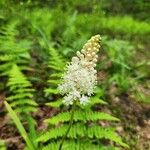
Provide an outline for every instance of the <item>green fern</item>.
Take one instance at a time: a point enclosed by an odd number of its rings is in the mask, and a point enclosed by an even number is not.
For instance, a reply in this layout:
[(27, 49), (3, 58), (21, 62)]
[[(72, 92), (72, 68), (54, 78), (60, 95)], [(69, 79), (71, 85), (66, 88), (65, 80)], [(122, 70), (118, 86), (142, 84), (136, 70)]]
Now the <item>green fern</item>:
[(17, 39), (18, 34), (19, 34), (17, 29), (18, 22), (16, 21), (11, 21), (11, 22), (6, 25), (7, 26), (2, 27), (2, 29), (0, 32), (1, 33), (0, 36), (0, 76), (4, 76), (9, 74), (9, 71), (13, 64), (18, 64), (20, 67), (20, 69), (29, 69), (29, 67), (27, 67), (28, 62), (29, 64), (30, 55), (28, 50), (30, 49), (31, 43), (30, 41), (22, 39)]
[[(64, 143), (64, 145), (62, 149), (65, 150), (118, 150), (117, 148), (113, 147), (106, 147), (100, 144), (97, 144), (97, 145), (90, 143), (92, 142), (87, 140), (85, 141), (82, 139), (81, 139), (76, 141), (72, 140), (66, 140)], [(59, 149), (60, 141), (56, 142), (52, 142), (43, 148), (42, 150), (55, 150)]]
[(65, 61), (63, 57), (53, 48), (49, 48), (49, 54), (50, 58), (48, 66), (51, 70), (52, 68), (52, 71), (49, 77), (48, 81), (47, 81), (50, 86), (49, 87), (45, 89), (45, 92), (46, 96), (53, 94), (55, 95), (59, 93), (58, 92), (57, 87), (60, 82), (60, 78), (62, 77), (62, 73), (65, 65)]
[[(108, 114), (103, 112), (94, 111), (93, 112), (92, 107), (98, 104), (98, 103), (101, 104), (101, 100), (99, 99), (99, 95), (96, 95), (93, 100), (94, 100), (93, 103), (91, 98), (91, 104), (90, 102), (89, 106), (85, 106), (84, 108), (79, 105), (76, 106), (76, 109), (74, 113), (73, 124), (69, 132), (65, 141), (66, 144), (63, 145), (63, 149), (67, 149), (67, 145), (69, 150), (69, 144), (71, 147), (70, 140), (74, 142), (74, 145), (72, 149), (78, 150), (77, 149), (81, 150), (84, 149), (85, 145), (87, 144), (86, 141), (91, 141), (88, 143), (91, 143), (91, 147), (93, 147), (93, 149), (101, 149), (97, 147), (100, 144), (99, 139), (104, 139), (112, 141), (124, 147), (128, 147), (116, 133), (114, 128), (110, 127), (102, 127), (96, 123), (101, 120), (108, 121), (119, 121), (119, 119)], [(50, 128), (45, 132), (40, 135), (37, 140), (39, 142), (50, 143), (42, 149), (47, 150), (48, 148), (53, 150), (53, 149), (57, 150), (59, 146), (59, 142), (62, 137), (64, 136), (69, 125), (68, 123), (70, 119), (70, 113), (69, 111), (66, 111), (59, 113), (51, 118), (45, 120), (46, 123), (48, 123)], [(57, 101), (48, 103), (48, 105), (55, 107), (62, 107), (63, 105), (60, 99), (57, 103)], [(76, 141), (79, 141), (77, 140), (82, 140), (82, 146), (78, 145)], [(83, 143), (82, 139), (86, 140)], [(52, 141), (54, 140), (55, 142)]]
[[(83, 138), (90, 141), (92, 145), (96, 147), (98, 145), (91, 141), (95, 141), (99, 144), (99, 139), (105, 139), (113, 141), (118, 144), (125, 147), (129, 147), (124, 143), (123, 143), (121, 139), (116, 133), (114, 129), (109, 127), (103, 128), (96, 123), (100, 120), (111, 121), (118, 121), (120, 120), (114, 117), (109, 114), (101, 112), (93, 111), (92, 107), (99, 104), (107, 104), (106, 102), (100, 99), (100, 97), (104, 94), (102, 90), (98, 89), (97, 89), (96, 93), (98, 94), (91, 99), (90, 103), (85, 106), (81, 106), (80, 104), (77, 104), (77, 108), (78, 107), (74, 113), (73, 124), (67, 136), (68, 141), (72, 140), (76, 141)], [(68, 123), (70, 119), (70, 113), (69, 111), (65, 111), (61, 113), (59, 113), (51, 118), (45, 120), (45, 122), (49, 124), (50, 128), (49, 130), (41, 134), (37, 139), (38, 142), (45, 142), (50, 144), (43, 147), (44, 150), (47, 149), (58, 149), (59, 145), (57, 142), (58, 140), (58, 143), (60, 139), (64, 137), (65, 134), (68, 127), (69, 127)], [(57, 86), (60, 81), (59, 77), (60, 78), (62, 74), (65, 64), (63, 60), (55, 49), (49, 49), (51, 58), (50, 56), (49, 66), (53, 71), (50, 76), (50, 78), (48, 82), (51, 86), (45, 90), (46, 95), (54, 94), (58, 94), (57, 87)], [(59, 101), (55, 101), (47, 103), (49, 106), (58, 108), (63, 107), (62, 99), (57, 100)], [(82, 147), (76, 143), (74, 149), (82, 149)], [(52, 143), (54, 139), (56, 143)], [(86, 146), (86, 141), (82, 143), (85, 144)], [(65, 149), (65, 145), (63, 145), (64, 150)], [(68, 144), (67, 140), (66, 142), (65, 140), (66, 144)]]
[[(113, 128), (109, 128), (109, 127), (104, 128), (94, 123), (90, 124), (86, 126), (82, 123), (74, 123), (74, 125), (72, 126), (70, 131), (68, 135), (67, 134), (67, 138), (72, 139), (77, 139), (79, 137), (84, 138), (82, 137), (92, 139), (96, 138), (97, 140), (100, 139), (108, 139), (117, 143), (121, 145), (126, 147), (127, 146), (126, 144), (122, 142), (121, 138), (116, 134)], [(48, 131), (40, 136), (40, 137), (36, 140), (45, 142), (51, 139), (57, 139), (63, 137), (63, 136), (66, 132), (66, 130), (68, 126), (67, 124), (64, 124), (56, 128), (50, 129), (50, 131)], [(84, 122), (84, 121), (85, 120), (81, 121)]]
[(10, 93), (8, 97), (7, 96), (7, 100), (10, 104), (13, 109), (17, 112), (26, 112), (24, 113), (36, 111), (36, 106), (37, 106), (36, 102), (31, 99), (33, 99), (33, 95), (34, 89), (32, 89), (32, 85), (31, 84), (26, 78), (22, 72), (20, 70), (17, 65), (13, 65), (13, 66), (9, 73), (9, 79), (7, 85), (9, 87)]
[[(102, 127), (97, 124), (98, 120), (113, 121), (118, 121), (120, 120), (108, 114), (96, 111), (93, 111), (92, 107), (96, 104), (107, 104), (103, 100), (99, 99), (100, 95), (96, 95), (91, 101), (84, 109), (83, 106), (78, 105), (78, 108), (74, 115), (73, 124), (67, 138), (64, 143), (63, 148), (66, 149), (84, 149), (88, 147), (95, 149), (103, 149), (99, 147), (100, 143), (100, 139), (105, 139), (110, 140), (122, 146), (127, 147), (127, 146), (116, 133), (114, 129), (110, 127)], [(13, 64), (27, 63), (24, 59), (19, 59), (26, 54), (28, 54), (27, 49), (30, 48), (21, 49), (18, 44), (15, 43), (17, 30), (12, 30), (12, 36), (9, 35), (10, 39), (6, 40), (6, 43), (5, 48), (7, 53), (0, 51), (2, 55), (0, 60), (3, 62), (1, 66), (3, 70), (2, 76), (8, 74), (9, 78), (7, 86), (9, 87), (10, 93), (7, 99), (13, 109), (17, 112), (25, 112), (23, 113), (31, 112), (36, 110), (36, 102), (32, 101), (33, 95), (34, 90), (31, 88), (31, 84), (26, 78), (21, 71), (22, 67), (16, 67), (18, 66)], [(49, 119), (44, 120), (49, 124), (50, 128), (49, 130), (39, 136), (37, 140), (39, 142), (45, 142), (49, 145), (44, 144), (44, 149), (58, 149), (59, 144), (61, 139), (64, 135), (68, 127), (68, 123), (70, 119), (70, 111), (64, 111)], [(51, 70), (50, 75), (48, 82), (50, 86), (45, 90), (46, 96), (51, 95), (58, 95), (57, 86), (60, 81), (61, 76), (65, 65), (65, 60), (61, 56), (58, 51), (55, 50), (49, 43), (46, 37), (40, 29), (38, 29), (42, 36), (40, 44), (46, 45), (43, 48), (47, 49), (50, 57), (48, 66)], [(58, 102), (52, 102), (48, 104), (54, 107), (59, 107), (63, 105), (60, 99)], [(12, 48), (16, 50), (11, 52), (9, 51), (12, 50), (6, 47), (6, 46), (10, 44)], [(7, 70), (13, 66), (10, 72)], [(15, 26), (11, 29), (15, 29), (16, 25)], [(3, 36), (0, 40), (3, 41)], [(5, 33), (5, 39), (7, 34)], [(84, 137), (84, 141), (82, 140)]]
[[(57, 95), (58, 93), (57, 86), (60, 82), (60, 79), (62, 75), (64, 69), (65, 63), (66, 62), (62, 55), (55, 49), (53, 47), (53, 43), (51, 42), (52, 43), (48, 42), (51, 40), (48, 37), (46, 30), (41, 28), (40, 26), (36, 26), (36, 23), (34, 22), (32, 22), (33, 27), (36, 29), (40, 36), (38, 38), (39, 43), (42, 49), (43, 48), (46, 52), (46, 53), (48, 56), (48, 68), (51, 70), (48, 81), (47, 80), (48, 86), (48, 87), (44, 89), (44, 90), (46, 97), (50, 95)], [(40, 12), (39, 15), (44, 12)], [(39, 17), (41, 16), (37, 16), (35, 17)]]
[[(106, 113), (100, 112), (96, 112), (95, 110), (95, 112), (91, 110), (76, 110), (74, 114), (74, 118), (72, 119), (76, 122), (79, 121), (83, 121), (85, 122), (90, 121), (105, 120), (114, 121), (118, 121), (120, 120)], [(60, 113), (57, 115), (49, 119), (47, 119), (44, 121), (53, 125), (55, 125), (59, 123), (60, 122), (68, 122), (70, 118), (68, 117), (70, 117), (70, 113), (67, 111), (68, 112), (64, 112)]]
[[(68, 135), (67, 136), (67, 137), (72, 139), (73, 138), (77, 138), (78, 136), (81, 137), (86, 137), (94, 139), (92, 138), (96, 137), (98, 139), (104, 138), (113, 140), (113, 141), (121, 143), (120, 137), (119, 139), (118, 136), (114, 131), (114, 129), (110, 128), (104, 128), (95, 124), (92, 124), (86, 127), (84, 124), (80, 123), (74, 123), (74, 125), (72, 126), (70, 131)], [(56, 128), (51, 129), (44, 134), (38, 138), (38, 141), (43, 141), (45, 142), (51, 139), (56, 139), (63, 136), (65, 133), (68, 126), (69, 125), (65, 124), (60, 126), (55, 129)]]

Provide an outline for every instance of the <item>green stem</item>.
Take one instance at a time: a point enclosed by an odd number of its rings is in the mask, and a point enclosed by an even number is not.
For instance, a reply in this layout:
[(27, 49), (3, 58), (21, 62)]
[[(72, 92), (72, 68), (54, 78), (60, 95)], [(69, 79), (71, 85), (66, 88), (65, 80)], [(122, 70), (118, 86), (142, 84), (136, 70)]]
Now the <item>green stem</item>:
[(62, 150), (62, 147), (65, 140), (70, 130), (73, 123), (74, 114), (75, 110), (75, 102), (72, 107), (71, 112), (70, 120), (68, 128), (66, 131), (66, 132), (63, 137), (59, 147), (59, 150)]

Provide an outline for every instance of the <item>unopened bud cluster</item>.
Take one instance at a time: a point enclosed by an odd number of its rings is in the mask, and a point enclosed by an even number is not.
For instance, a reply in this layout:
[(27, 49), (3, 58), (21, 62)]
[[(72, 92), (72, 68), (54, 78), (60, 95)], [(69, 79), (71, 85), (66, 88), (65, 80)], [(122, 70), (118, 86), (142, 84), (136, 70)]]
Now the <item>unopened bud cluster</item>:
[(82, 52), (77, 51), (77, 56), (72, 58), (72, 59), (71, 63), (67, 66), (67, 70), (63, 77), (63, 81), (62, 82), (58, 87), (59, 90), (61, 94), (65, 94), (64, 101), (64, 102), (66, 105), (73, 104), (74, 101), (79, 100), (79, 101), (81, 104), (85, 104), (89, 101), (89, 97), (93, 94), (94, 89), (97, 82), (97, 77), (96, 75), (97, 71), (93, 68), (96, 67), (97, 58), (98, 58), (97, 52), (99, 51), (100, 47), (100, 43), (101, 39), (100, 35), (96, 35), (92, 37), (91, 38), (83, 47), (81, 51)]

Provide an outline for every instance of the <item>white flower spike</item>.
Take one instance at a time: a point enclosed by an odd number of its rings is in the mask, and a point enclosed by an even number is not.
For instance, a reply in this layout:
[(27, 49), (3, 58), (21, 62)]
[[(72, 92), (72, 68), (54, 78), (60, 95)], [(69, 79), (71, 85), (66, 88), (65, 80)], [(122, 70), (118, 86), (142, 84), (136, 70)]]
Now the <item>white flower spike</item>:
[(71, 63), (67, 66), (67, 72), (64, 74), (62, 83), (58, 86), (58, 88), (61, 94), (65, 95), (63, 102), (67, 105), (72, 105), (74, 102), (75, 101), (79, 100), (80, 104), (82, 104), (84, 105), (89, 102), (89, 97), (93, 94), (97, 81), (97, 74), (96, 76), (97, 71), (93, 68), (96, 66), (97, 58), (98, 57), (96, 53), (99, 51), (100, 47), (100, 43), (101, 39), (100, 35), (96, 35), (92, 37), (91, 38), (83, 47), (81, 51), (82, 52), (77, 51), (77, 56), (72, 58), (72, 59)]

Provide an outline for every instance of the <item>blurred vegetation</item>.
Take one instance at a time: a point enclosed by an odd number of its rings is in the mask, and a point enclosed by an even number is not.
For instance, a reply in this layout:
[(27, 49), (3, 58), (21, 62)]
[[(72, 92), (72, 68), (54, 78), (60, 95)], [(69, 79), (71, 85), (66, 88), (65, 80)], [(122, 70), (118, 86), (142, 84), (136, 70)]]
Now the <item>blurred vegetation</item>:
[[(7, 99), (11, 99), (11, 103), (12, 107), (22, 109), (22, 106), (34, 105), (34, 106), (48, 103), (47, 105), (54, 107), (62, 107), (59, 99), (61, 98), (58, 93), (57, 89), (57, 85), (62, 74), (67, 61), (69, 61), (76, 51), (81, 49), (83, 44), (93, 35), (98, 34), (102, 35), (102, 47), (99, 55), (99, 59), (97, 67), (98, 71), (99, 87), (102, 90), (99, 90), (97, 97), (106, 100), (109, 104), (112, 97), (128, 94), (136, 100), (142, 103), (150, 103), (149, 87), (150, 64), (150, 54), (149, 50), (150, 32), (150, 2), (145, 0), (133, 0), (129, 1), (125, 0), (92, 0), (94, 1), (86, 0), (83, 1), (79, 0), (37, 0), (1, 0), (0, 3), (0, 77), (0, 91), (5, 93)], [(22, 102), (17, 100), (21, 98), (24, 99), (34, 99), (34, 101)], [(21, 96), (20, 91), (25, 95)], [(54, 103), (57, 98), (58, 102)], [(36, 109), (34, 107), (29, 110)]]

